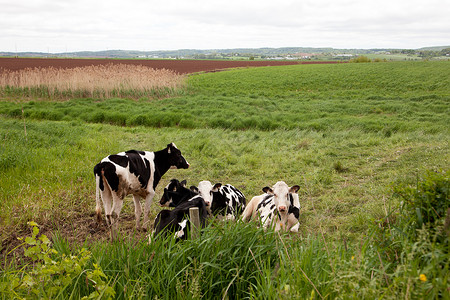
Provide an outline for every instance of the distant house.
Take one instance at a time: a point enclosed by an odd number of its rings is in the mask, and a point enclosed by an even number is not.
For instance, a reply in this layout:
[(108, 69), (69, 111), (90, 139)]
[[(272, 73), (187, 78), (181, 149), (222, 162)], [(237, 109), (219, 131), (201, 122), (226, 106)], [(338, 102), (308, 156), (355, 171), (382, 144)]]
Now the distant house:
[(296, 53), (292, 55), (295, 56), (301, 59), (309, 59), (311, 58), (316, 54), (312, 53)]
[(352, 54), (336, 54), (332, 56), (337, 57), (349, 58), (355, 56)]

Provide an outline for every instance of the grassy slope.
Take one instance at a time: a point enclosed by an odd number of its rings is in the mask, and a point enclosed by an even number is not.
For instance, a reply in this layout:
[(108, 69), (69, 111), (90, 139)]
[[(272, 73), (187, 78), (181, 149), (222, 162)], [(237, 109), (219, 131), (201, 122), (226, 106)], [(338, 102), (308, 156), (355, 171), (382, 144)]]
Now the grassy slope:
[[(192, 96), (149, 102), (118, 99), (98, 102), (91, 100), (13, 102), (3, 101), (0, 109), (4, 114), (20, 118), (24, 108), (28, 137), (24, 136), (23, 121), (4, 118), (2, 132), (4, 144), (0, 161), (3, 175), (10, 179), (0, 183), (2, 201), (11, 208), (19, 202), (27, 203), (30, 196), (53, 190), (57, 195), (41, 196), (47, 199), (38, 205), (28, 204), (39, 210), (50, 202), (61, 202), (57, 194), (67, 187), (85, 185), (86, 195), (94, 195), (91, 167), (107, 154), (133, 148), (150, 150), (162, 148), (168, 141), (175, 141), (193, 164), (190, 171), (175, 172), (165, 177), (185, 177), (192, 184), (204, 179), (234, 184), (243, 189), (248, 198), (260, 193), (260, 188), (281, 179), (291, 184), (301, 184), (307, 212), (309, 204), (322, 212), (326, 224), (362, 227), (367, 218), (381, 215), (382, 198), (387, 195), (389, 183), (402, 177), (414, 177), (418, 169), (436, 168), (448, 166), (448, 138), (450, 69), (447, 62), (396, 63), (324, 65), (311, 65), (237, 70), (191, 77), (189, 82)], [(148, 120), (161, 118), (167, 125), (179, 123), (192, 125), (193, 129), (187, 130), (178, 127), (161, 129), (145, 128), (122, 128), (106, 126), (86, 125), (83, 121), (123, 124), (131, 123), (140, 115)], [(60, 119), (64, 122), (32, 122), (32, 118), (43, 119)], [(4, 212), (3, 218), (8, 220), (9, 210)], [(39, 184), (29, 184), (37, 177)], [(234, 127), (251, 129), (234, 131)], [(310, 222), (317, 222), (317, 218), (311, 218)]]
[[(204, 179), (232, 184), (240, 188), (249, 198), (260, 193), (262, 187), (282, 179), (291, 185), (300, 183), (301, 215), (300, 236), (321, 233), (332, 239), (359, 237), (365, 234), (371, 219), (385, 216), (385, 211), (397, 204), (391, 198), (390, 183), (399, 181), (414, 182), (417, 174), (427, 169), (448, 168), (450, 69), (447, 62), (313, 65), (237, 70), (190, 77), (190, 96), (154, 101), (111, 100), (99, 102), (91, 100), (72, 100), (67, 102), (17, 101), (2, 100), (0, 108), (2, 126), (0, 132), (3, 144), (0, 150), (1, 177), (0, 184), (2, 227), (23, 226), (30, 219), (47, 224), (56, 220), (72, 220), (84, 212), (93, 212), (95, 191), (92, 166), (106, 155), (129, 149), (157, 150), (174, 140), (193, 167), (187, 170), (172, 170), (164, 176), (155, 199), (159, 198), (165, 182), (174, 177), (187, 180), (190, 185)], [(137, 124), (136, 115), (159, 118), (167, 123), (141, 123), (147, 127), (121, 127), (94, 123)], [(131, 202), (125, 205), (124, 216), (132, 215), (133, 208)], [(21, 116), (22, 106), (26, 117), (26, 137)], [(90, 110), (101, 117), (89, 119)], [(162, 129), (150, 126), (169, 126)], [(7, 230), (1, 239), (7, 239)], [(50, 112), (60, 116), (54, 118)]]

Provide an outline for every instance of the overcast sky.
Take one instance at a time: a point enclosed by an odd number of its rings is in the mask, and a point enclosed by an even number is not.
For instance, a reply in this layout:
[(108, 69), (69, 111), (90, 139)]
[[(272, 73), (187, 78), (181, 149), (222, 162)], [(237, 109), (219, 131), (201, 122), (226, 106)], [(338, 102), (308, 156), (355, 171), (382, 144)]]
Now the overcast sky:
[(27, 51), (50, 52), (54, 53), (90, 50), (95, 51), (112, 49), (149, 51), (156, 50), (284, 47), (382, 48), (415, 48), (450, 45), (450, 0), (293, 0), (218, 0), (78, 0), (0, 0), (0, 51), (22, 52)]

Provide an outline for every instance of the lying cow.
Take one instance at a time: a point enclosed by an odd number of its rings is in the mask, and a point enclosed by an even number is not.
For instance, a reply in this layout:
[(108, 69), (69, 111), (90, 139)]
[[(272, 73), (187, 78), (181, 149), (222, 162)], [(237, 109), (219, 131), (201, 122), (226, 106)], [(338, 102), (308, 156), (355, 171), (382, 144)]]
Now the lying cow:
[(298, 231), (299, 223), (298, 225), (300, 205), (298, 194), (299, 186), (295, 185), (289, 188), (285, 182), (281, 181), (275, 184), (272, 188), (268, 187), (263, 188), (265, 194), (253, 197), (245, 209), (242, 215), (242, 220), (249, 220), (254, 217), (259, 216), (261, 222), (264, 228), (271, 226), (277, 231), (281, 229), (296, 232)]
[(246, 200), (244, 194), (236, 188), (230, 184), (222, 185), (221, 183), (217, 183), (213, 186), (210, 181), (201, 181), (198, 186), (198, 188), (194, 187), (190, 187), (195, 191), (198, 191), (199, 195), (201, 195), (205, 201), (210, 210), (213, 215), (225, 215), (225, 218), (234, 220), (236, 216), (244, 210), (246, 204)]
[(182, 155), (180, 150), (176, 147), (174, 143), (170, 143), (165, 149), (155, 152), (140, 151), (132, 150), (114, 155), (109, 155), (93, 168), (96, 179), (96, 206), (97, 222), (101, 221), (101, 210), (100, 194), (105, 211), (107, 224), (111, 226), (111, 238), (115, 239), (118, 227), (118, 220), (123, 204), (123, 198), (132, 193), (135, 206), (136, 228), (140, 230), (140, 219), (142, 212), (140, 201), (141, 197), (145, 198), (144, 213), (144, 226), (148, 225), (148, 216), (152, 200), (155, 194), (155, 189), (161, 178), (170, 168), (188, 168), (189, 164)]
[(197, 192), (191, 189), (186, 189), (186, 179), (181, 182), (176, 179), (172, 179), (169, 183), (164, 189), (163, 195), (160, 201), (160, 206), (175, 207), (182, 203), (187, 201), (198, 194), (198, 190)]
[[(204, 199), (199, 195), (182, 185), (175, 179), (170, 182), (177, 186), (177, 190), (169, 190), (165, 188), (163, 197), (169, 197), (171, 201), (175, 201), (178, 205), (172, 210), (162, 210), (155, 219), (153, 237), (160, 235), (166, 236), (170, 233), (174, 233), (174, 237), (178, 239), (187, 239), (187, 231), (190, 227), (189, 216), (189, 209), (195, 207), (199, 208), (200, 227), (204, 228), (209, 214)], [(185, 199), (187, 201), (179, 202), (180, 199)]]

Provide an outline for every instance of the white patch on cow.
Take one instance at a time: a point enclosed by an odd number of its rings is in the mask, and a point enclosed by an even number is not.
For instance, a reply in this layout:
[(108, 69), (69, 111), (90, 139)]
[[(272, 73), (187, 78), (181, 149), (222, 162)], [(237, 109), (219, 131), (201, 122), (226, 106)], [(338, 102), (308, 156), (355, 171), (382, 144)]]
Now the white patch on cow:
[(176, 232), (175, 233), (175, 237), (182, 238), (184, 235), (184, 229), (185, 229), (187, 225), (187, 221), (186, 219), (182, 221), (183, 222), (177, 223), (181, 226), (181, 230), (180, 230)]
[(287, 214), (289, 206), (290, 206), (289, 195), (289, 191), (290, 189), (288, 185), (283, 181), (278, 181), (272, 188), (268, 193), (274, 195), (274, 202), (279, 212), (283, 215)]
[(211, 191), (213, 188), (213, 186), (210, 181), (208, 181), (204, 180), (206, 181), (201, 181), (198, 186), (199, 195), (203, 198), (205, 202), (208, 207), (211, 205), (212, 201), (212, 196)]
[(187, 201), (194, 201), (192, 200), (199, 198), (203, 198), (199, 195), (195, 195), (197, 196), (194, 196)]
[(147, 186), (147, 190), (153, 190), (154, 175), (155, 171), (155, 167), (154, 160), (155, 156), (154, 152), (147, 152), (146, 150), (144, 157), (149, 161), (150, 173), (149, 185)]

